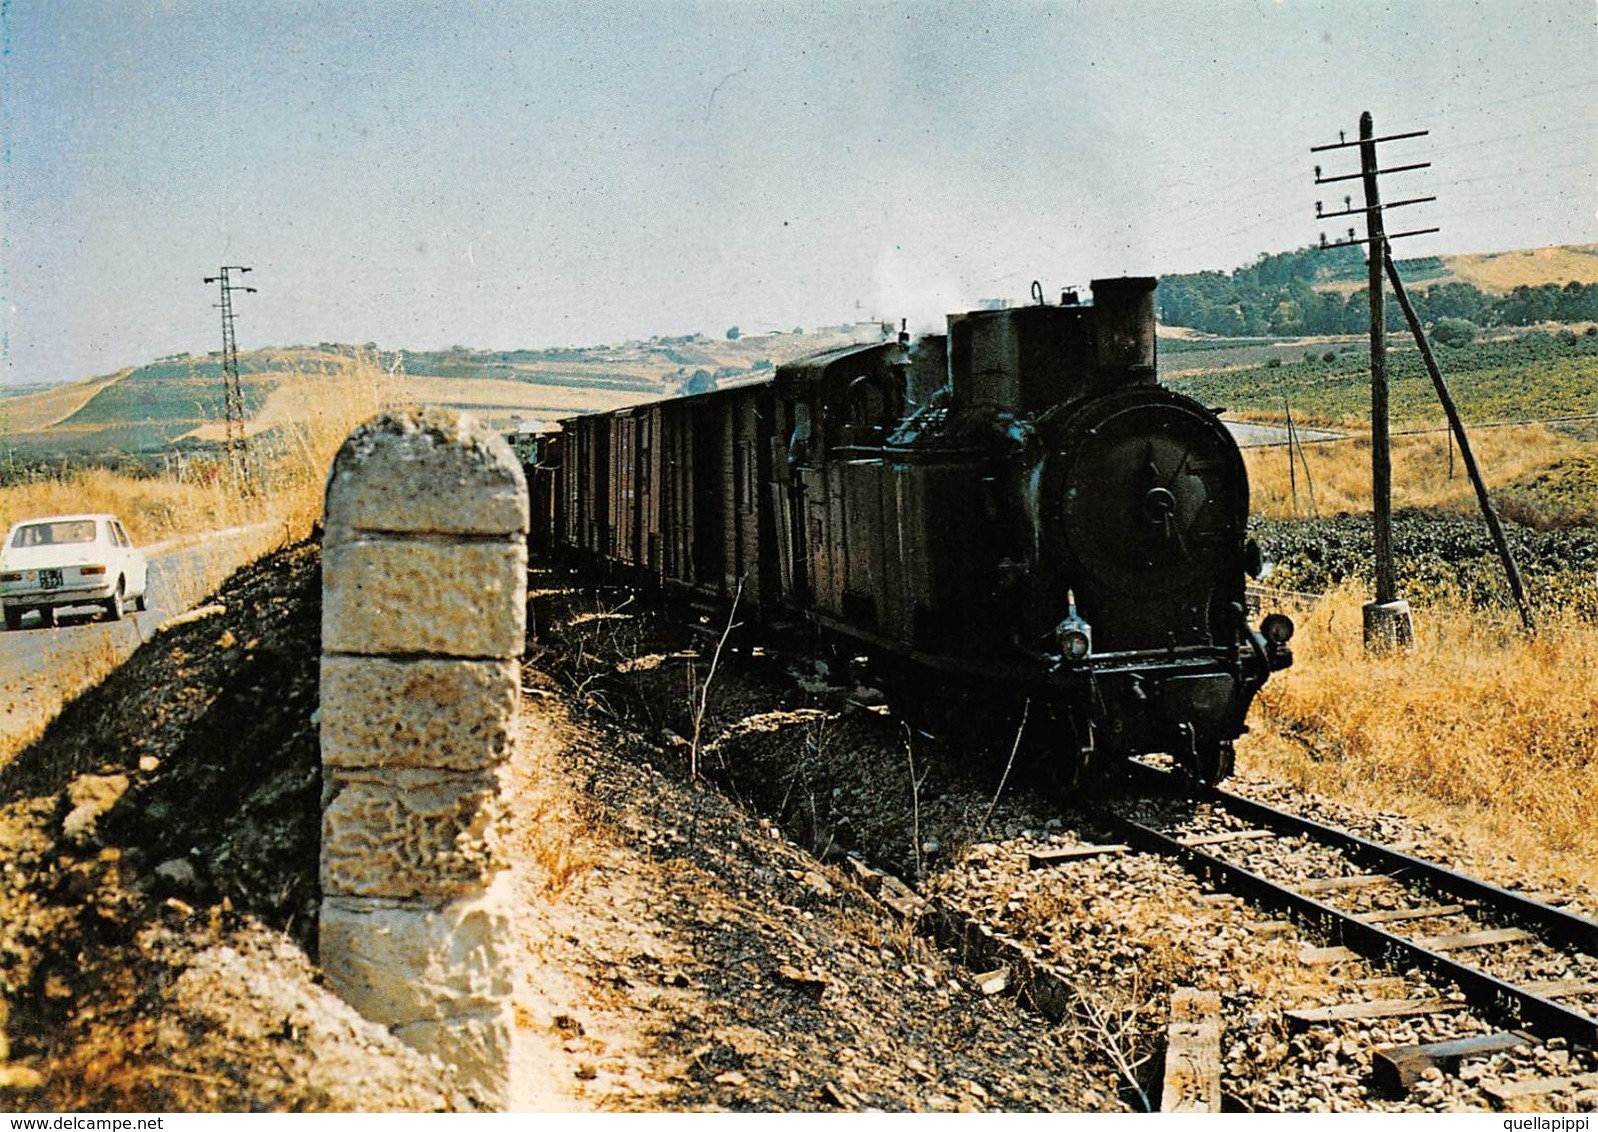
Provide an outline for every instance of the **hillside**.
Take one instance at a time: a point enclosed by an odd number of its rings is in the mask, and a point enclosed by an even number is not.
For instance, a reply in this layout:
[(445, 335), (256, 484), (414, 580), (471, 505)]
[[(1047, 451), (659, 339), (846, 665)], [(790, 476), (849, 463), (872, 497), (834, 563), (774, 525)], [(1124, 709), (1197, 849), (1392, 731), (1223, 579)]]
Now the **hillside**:
[(1563, 285), (1573, 282), (1591, 285), (1598, 284), (1598, 243), (1549, 247), (1505, 252), (1441, 257), (1448, 276), (1438, 281), (1452, 280), (1470, 284), (1489, 294), (1507, 294), (1518, 286), (1538, 286), (1549, 283)]
[[(689, 389), (712, 388), (717, 381), (755, 376), (803, 354), (881, 335), (875, 323), (810, 331), (715, 338), (693, 335), (608, 346), (496, 352), (459, 347), (444, 351), (385, 350), (327, 343), (241, 353), (239, 366), (248, 435), (258, 436), (300, 419), (354, 383), (385, 375), (401, 398), (470, 411), (507, 431), (527, 419), (549, 420), (641, 402)], [(182, 354), (128, 370), (67, 385), (27, 390), (0, 399), (0, 428), (7, 459), (24, 461), (65, 456), (82, 458), (114, 452), (152, 454), (218, 444), (225, 439), (222, 372), (218, 356)]]
[[(506, 431), (528, 420), (552, 420), (759, 376), (777, 364), (820, 349), (878, 338), (876, 323), (731, 337), (695, 334), (610, 345), (493, 352), (465, 347), (424, 351), (330, 344), (250, 351), (239, 358), (248, 434), (263, 435), (299, 419), (355, 380), (369, 382), (379, 374), (398, 384), (400, 397), (473, 412)], [(1354, 353), (1366, 327), (1364, 260), (1358, 249), (1305, 250), (1265, 255), (1236, 271), (1164, 276), (1157, 294), (1158, 314), (1166, 328), (1162, 335), (1161, 372), (1170, 377), (1268, 364), (1285, 365)], [(212, 447), (225, 439), (221, 366), (218, 356), (180, 354), (115, 374), (60, 386), (8, 392), (0, 400), (0, 437), (8, 463), (133, 453), (149, 458), (168, 451)], [(1462, 320), (1500, 332), (1551, 321), (1578, 323), (1598, 320), (1598, 245), (1590, 244), (1400, 261), (1423, 321)]]
[[(1450, 255), (1400, 262), (1400, 269), (1407, 285), (1426, 288), (1449, 283), (1467, 284), (1489, 297), (1509, 296), (1517, 287), (1565, 286), (1574, 283), (1586, 286), (1598, 285), (1598, 244), (1551, 246), (1491, 253)], [(1314, 285), (1316, 290), (1346, 295), (1363, 290), (1367, 284), (1363, 268), (1356, 276), (1323, 280)]]
[[(1163, 276), (1155, 299), (1161, 322), (1224, 337), (1286, 337), (1359, 333), (1368, 325), (1368, 270), (1360, 248), (1344, 246), (1328, 248), (1306, 247), (1294, 251), (1261, 255), (1252, 263), (1228, 272), (1211, 271)], [(1575, 245), (1472, 256), (1428, 257), (1398, 261), (1398, 267), (1422, 322), (1459, 319), (1481, 327), (1503, 328), (1535, 326), (1546, 322), (1579, 323), (1598, 321), (1598, 245)], [(1398, 330), (1402, 320), (1396, 308), (1389, 310), (1389, 327)]]

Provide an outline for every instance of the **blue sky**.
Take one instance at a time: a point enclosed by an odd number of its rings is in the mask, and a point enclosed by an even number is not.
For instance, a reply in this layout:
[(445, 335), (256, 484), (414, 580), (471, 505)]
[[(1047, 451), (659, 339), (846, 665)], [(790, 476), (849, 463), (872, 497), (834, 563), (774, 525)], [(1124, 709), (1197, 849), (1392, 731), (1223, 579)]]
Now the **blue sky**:
[[(905, 316), (922, 326), (981, 297), (1024, 296), (1035, 277), (1051, 291), (1104, 275), (1227, 268), (1316, 240), (1315, 199), (1339, 208), (1341, 195), (1314, 189), (1310, 150), (1372, 111), (1381, 133), (1430, 128), (1429, 138), (1391, 146), (1390, 161), (1433, 160), (1432, 170), (1391, 178), (1387, 193), (1441, 198), (1400, 216), (1444, 231), (1399, 245), (1404, 256), (1598, 241), (1598, 11), (1593, 0), (1406, 2), (776, 3), (520, 3), (393, 0), (2, 0), (0, 299), (5, 313), (0, 382), (64, 381), (219, 342), (214, 292), (200, 281), (223, 263), (252, 264), (258, 293), (237, 299), (240, 346), (375, 340), (387, 347), (532, 347)], [(1352, 153), (1320, 157), (1325, 165), (1355, 167)]]

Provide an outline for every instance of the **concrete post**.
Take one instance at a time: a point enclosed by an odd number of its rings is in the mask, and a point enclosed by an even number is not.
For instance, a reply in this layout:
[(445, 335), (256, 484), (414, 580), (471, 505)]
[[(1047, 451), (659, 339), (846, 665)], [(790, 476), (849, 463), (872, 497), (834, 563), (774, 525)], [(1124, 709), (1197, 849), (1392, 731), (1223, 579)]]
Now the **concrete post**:
[(352, 432), (335, 459), (327, 487), (324, 542), (320, 735), (323, 775), (319, 959), (331, 986), (367, 1018), (386, 1024), (405, 1042), (460, 1068), (461, 1078), (494, 1107), (505, 1103), (511, 1034), (510, 909), (499, 874), (500, 777), (513, 749), (525, 628), (527, 497), (521, 468), (506, 443), (475, 419), (435, 408), (380, 415)]
[(1369, 602), (1362, 607), (1364, 644), (1368, 655), (1381, 656), (1399, 652), (1411, 652), (1414, 648), (1414, 630), (1411, 610), (1407, 600), (1399, 599), (1386, 602)]

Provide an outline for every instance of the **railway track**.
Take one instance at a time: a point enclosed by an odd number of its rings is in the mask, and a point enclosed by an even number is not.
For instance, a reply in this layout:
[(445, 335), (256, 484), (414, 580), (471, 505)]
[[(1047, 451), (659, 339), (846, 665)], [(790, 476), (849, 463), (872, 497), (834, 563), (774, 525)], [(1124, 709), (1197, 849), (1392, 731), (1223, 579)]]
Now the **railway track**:
[[(1452, 1109), (1468, 1107), (1590, 1109), (1598, 1105), (1598, 923), (1343, 830), (1221, 790), (1189, 791), (1168, 775), (1142, 772), (1131, 794), (1049, 834), (975, 848), (974, 883), (934, 892), (928, 911), (937, 934), (963, 951), (973, 970), (998, 974), (1045, 1013), (1059, 1018), (1107, 981), (1129, 983), (1156, 969), (1171, 985), (1166, 1033), (1143, 1035), (1143, 1047), (1164, 1047), (1165, 1081), (1141, 1082), (1147, 1099), (1179, 1111), (1234, 1107), (1355, 1109), (1369, 1107)], [(1054, 909), (1075, 921), (1065, 932), (1041, 921)], [(1199, 881), (1201, 890), (1171, 879), (1173, 863)], [(1148, 959), (1164, 945), (1174, 950), (1162, 963)]]
[[(1304, 952), (1308, 962), (1335, 963), (1357, 956), (1394, 971), (1420, 971), (1442, 989), (1437, 993), (1344, 1003), (1288, 1012), (1296, 1026), (1475, 1012), (1503, 1029), (1471, 1037), (1377, 1051), (1373, 1059), (1377, 1088), (1390, 1094), (1405, 1091), (1427, 1068), (1456, 1069), (1465, 1058), (1484, 1057), (1553, 1040), (1570, 1049), (1598, 1049), (1598, 922), (1366, 838), (1217, 788), (1194, 788), (1166, 773), (1139, 766), (1136, 781), (1149, 800), (1108, 816), (1113, 828), (1126, 846), (1172, 859), (1207, 885), (1289, 918), (1320, 936), (1327, 945)], [(1490, 1083), (1483, 1090), (1505, 1104), (1540, 1095), (1598, 1089), (1598, 1073), (1586, 1072)]]

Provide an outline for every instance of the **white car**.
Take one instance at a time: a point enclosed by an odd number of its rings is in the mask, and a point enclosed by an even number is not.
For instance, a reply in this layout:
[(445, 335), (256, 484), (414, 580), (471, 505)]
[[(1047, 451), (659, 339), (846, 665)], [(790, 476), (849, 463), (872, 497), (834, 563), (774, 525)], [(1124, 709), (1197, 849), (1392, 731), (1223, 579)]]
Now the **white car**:
[(7, 630), (20, 630), (24, 614), (31, 610), (40, 612), (43, 626), (53, 626), (57, 608), (99, 604), (113, 621), (121, 618), (129, 601), (138, 611), (146, 608), (147, 564), (144, 554), (135, 548), (120, 520), (110, 514), (83, 514), (32, 519), (13, 524), (0, 551), (0, 598)]

